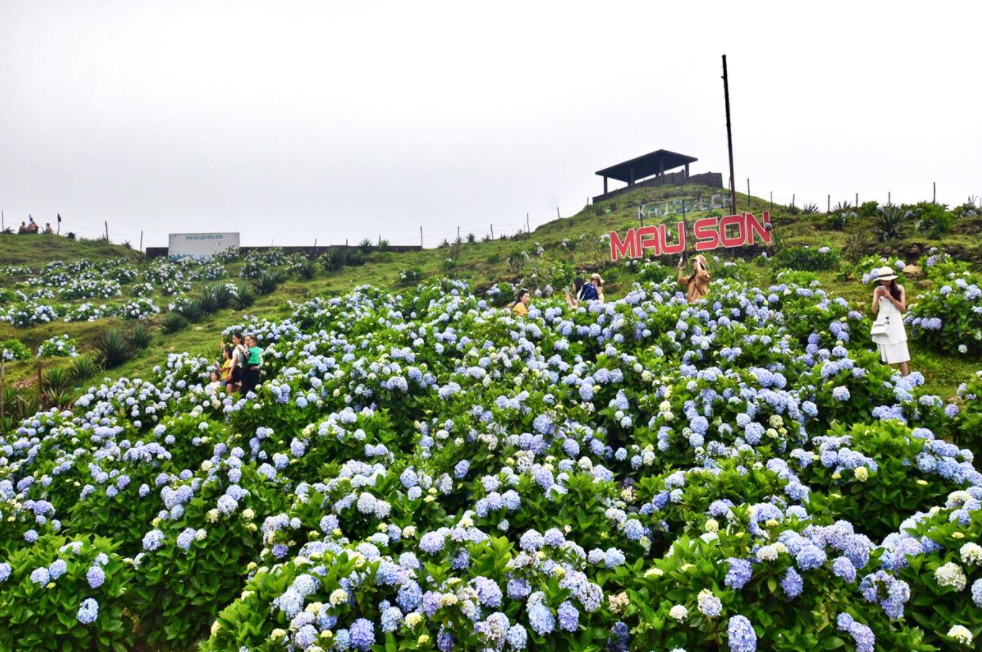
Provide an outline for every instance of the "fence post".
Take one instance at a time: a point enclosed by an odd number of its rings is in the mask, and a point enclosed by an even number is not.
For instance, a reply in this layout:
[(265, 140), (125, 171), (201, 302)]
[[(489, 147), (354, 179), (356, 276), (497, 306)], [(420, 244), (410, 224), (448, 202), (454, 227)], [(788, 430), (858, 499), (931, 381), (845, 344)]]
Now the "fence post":
[(772, 213), (773, 211), (773, 193), (774, 192), (770, 191), (770, 209)]
[(527, 232), (530, 233), (530, 228), (529, 213), (527, 213), (526, 220), (527, 228)]
[(888, 191), (888, 206), (891, 205), (892, 205), (892, 200), (891, 193), (892, 192)]
[(858, 191), (855, 196), (855, 208), (858, 213), (859, 204), (858, 206)]
[(751, 179), (747, 178), (747, 190), (748, 204), (749, 206), (750, 194), (751, 196), (750, 189), (750, 180)]
[[(140, 245), (139, 249), (142, 253), (143, 249), (142, 243), (143, 241), (143, 232), (141, 229), (140, 241)], [(315, 247), (316, 245), (316, 239), (315, 241)]]
[(793, 196), (791, 206), (793, 207), (795, 206), (796, 194), (793, 193)]
[(936, 203), (936, 182), (932, 182), (933, 190), (933, 194), (932, 203)]
[(558, 206), (557, 207), (557, 219), (561, 219), (560, 210)]
[(830, 201), (830, 195), (831, 194), (827, 195), (827, 214), (831, 212), (830, 209), (831, 208)]
[(491, 239), (493, 240), (494, 239), (493, 224), (493, 222), (490, 226)]
[(420, 244), (422, 250), (423, 244), (423, 228), (424, 227), (420, 226)]
[(108, 226), (108, 222), (104, 220), (105, 234), (105, 238), (107, 242), (109, 241)]

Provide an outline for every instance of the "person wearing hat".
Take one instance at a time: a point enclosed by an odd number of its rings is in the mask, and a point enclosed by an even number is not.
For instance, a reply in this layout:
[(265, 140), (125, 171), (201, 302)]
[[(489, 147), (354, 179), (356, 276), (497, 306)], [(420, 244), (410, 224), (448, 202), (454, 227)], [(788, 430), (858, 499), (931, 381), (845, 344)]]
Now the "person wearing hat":
[(590, 278), (590, 282), (595, 286), (598, 297), (597, 299), (600, 303), (604, 303), (603, 286), (604, 282), (601, 276), (597, 273), (593, 273)]
[(909, 372), (908, 363), (910, 359), (903, 315), (906, 309), (904, 288), (896, 283), (897, 276), (893, 268), (885, 266), (878, 269), (875, 276), (877, 284), (874, 292), (871, 310), (876, 317), (871, 330), (872, 341), (877, 345), (882, 361), (888, 365), (899, 364), (902, 376), (907, 376)]
[(708, 295), (711, 277), (708, 271), (708, 267), (706, 259), (703, 255), (699, 254), (692, 258), (692, 264), (693, 272), (691, 276), (687, 277), (682, 276), (684, 261), (680, 258), (678, 265), (678, 273), (677, 280), (678, 284), (686, 287), (686, 297), (688, 302), (692, 303), (704, 298)]

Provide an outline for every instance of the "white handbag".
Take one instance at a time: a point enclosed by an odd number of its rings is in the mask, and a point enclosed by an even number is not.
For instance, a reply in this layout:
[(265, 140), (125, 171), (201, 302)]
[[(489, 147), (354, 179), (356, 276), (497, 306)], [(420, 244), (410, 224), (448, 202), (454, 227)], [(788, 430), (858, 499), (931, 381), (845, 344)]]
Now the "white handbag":
[(882, 335), (887, 335), (887, 321), (884, 319), (877, 319), (873, 324), (870, 332), (871, 336)]

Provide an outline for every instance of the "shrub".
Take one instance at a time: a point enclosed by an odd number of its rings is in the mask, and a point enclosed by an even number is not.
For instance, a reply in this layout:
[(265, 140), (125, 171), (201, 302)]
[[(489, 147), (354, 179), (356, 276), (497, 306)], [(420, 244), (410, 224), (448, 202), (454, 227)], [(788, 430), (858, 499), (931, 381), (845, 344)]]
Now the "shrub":
[(948, 211), (947, 205), (938, 204), (931, 202), (922, 202), (917, 204), (901, 207), (913, 212), (916, 231), (930, 238), (938, 238), (950, 233), (955, 217), (954, 213)]
[(31, 352), (24, 344), (17, 339), (9, 339), (4, 341), (0, 341), (0, 355), (7, 361), (25, 360), (31, 358)]
[(132, 349), (129, 341), (122, 331), (114, 326), (103, 331), (96, 338), (93, 344), (100, 366), (106, 369), (112, 369), (124, 363), (132, 357)]
[(42, 343), (37, 352), (37, 357), (41, 358), (46, 357), (76, 357), (78, 354), (75, 346), (67, 334), (60, 336), (56, 336), (49, 339)]
[(410, 268), (402, 271), (400, 274), (400, 283), (407, 286), (417, 284), (422, 278), (422, 271), (417, 268)]
[(271, 272), (263, 272), (256, 280), (254, 283), (254, 287), (257, 294), (261, 295), (268, 295), (275, 291), (279, 284), (276, 274)]
[(154, 336), (153, 330), (145, 324), (139, 322), (131, 328), (128, 335), (128, 343), (133, 350), (141, 350), (147, 348), (153, 342)]
[(93, 377), (98, 373), (99, 369), (98, 365), (87, 357), (79, 357), (74, 360), (69, 370), (72, 380), (78, 387), (87, 380)]
[(296, 272), (299, 279), (310, 281), (316, 276), (317, 268), (317, 264), (312, 260), (308, 258), (303, 260), (296, 268)]
[(187, 317), (182, 313), (174, 311), (170, 311), (164, 315), (161, 321), (161, 325), (164, 332), (170, 334), (178, 332), (187, 327), (190, 323)]
[(923, 294), (909, 306), (905, 321), (909, 324), (911, 338), (926, 343), (939, 350), (958, 355), (982, 355), (982, 292), (976, 279), (962, 277)]
[(881, 241), (887, 241), (900, 237), (906, 232), (914, 217), (914, 213), (909, 210), (895, 206), (888, 206), (884, 207), (879, 207), (876, 212), (872, 215), (872, 220), (874, 229)]
[[(107, 652), (132, 648), (135, 640), (135, 623), (127, 606), (133, 571), (114, 550), (109, 540), (85, 536), (74, 540), (46, 534), (35, 546), (15, 551), (5, 560), (9, 565), (9, 576), (4, 583), (3, 606), (0, 610), (0, 631), (4, 632), (7, 649), (39, 650), (56, 649), (62, 652)], [(47, 585), (40, 585), (31, 578), (41, 568), (46, 575), (55, 564), (64, 564), (65, 571)], [(94, 589), (87, 578), (95, 566), (105, 579)]]
[(197, 303), (203, 315), (210, 315), (216, 312), (220, 309), (220, 303), (218, 295), (215, 287), (207, 287), (202, 289), (198, 296)]
[(238, 309), (244, 309), (249, 307), (256, 301), (256, 292), (252, 285), (245, 283), (237, 283), (236, 288), (234, 303)]
[(837, 268), (841, 259), (839, 250), (826, 246), (821, 247), (793, 246), (783, 248), (773, 257), (773, 261), (776, 266), (805, 271), (825, 271)]

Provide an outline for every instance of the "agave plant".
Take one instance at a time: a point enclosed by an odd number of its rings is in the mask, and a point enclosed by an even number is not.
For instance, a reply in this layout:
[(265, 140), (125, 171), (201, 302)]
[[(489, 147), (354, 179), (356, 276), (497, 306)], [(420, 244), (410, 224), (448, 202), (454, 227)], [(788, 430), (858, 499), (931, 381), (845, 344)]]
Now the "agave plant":
[(62, 367), (54, 367), (44, 372), (42, 379), (42, 388), (49, 397), (53, 395), (66, 393), (72, 387), (72, 379), (69, 369)]
[(114, 327), (105, 330), (95, 339), (94, 346), (100, 365), (107, 370), (116, 367), (127, 361), (132, 355), (132, 349), (128, 340), (122, 331)]
[(275, 291), (279, 283), (279, 279), (275, 273), (267, 271), (262, 273), (256, 280), (254, 286), (256, 292), (260, 295), (268, 295)]
[(184, 329), (189, 325), (189, 321), (184, 314), (175, 311), (171, 311), (166, 313), (161, 320), (161, 326), (165, 333), (174, 333)]
[(317, 266), (315, 262), (309, 258), (303, 260), (296, 268), (296, 272), (298, 277), (303, 280), (310, 280), (315, 277), (317, 270)]
[(344, 266), (347, 254), (345, 249), (338, 247), (333, 247), (326, 252), (320, 257), (320, 261), (327, 271), (331, 272), (339, 270)]
[(832, 213), (849, 213), (855, 210), (854, 206), (850, 202), (844, 201), (840, 201), (832, 207)]
[(180, 311), (187, 319), (190, 322), (196, 322), (201, 320), (206, 315), (199, 301), (194, 299), (189, 299), (181, 306)]
[(390, 247), (389, 240), (380, 238), (378, 242), (378, 251), (383, 252), (388, 251)]
[(256, 299), (256, 293), (252, 285), (244, 282), (236, 283), (236, 294), (234, 304), (240, 309), (245, 309), (252, 305)]
[(361, 241), (358, 246), (364, 254), (368, 254), (371, 250), (373, 245), (371, 240), (366, 238)]
[(147, 348), (152, 342), (154, 338), (153, 331), (146, 325), (142, 323), (136, 323), (129, 332), (128, 341), (133, 350), (141, 350)]
[(198, 299), (198, 304), (203, 314), (209, 315), (221, 308), (220, 303), (215, 287), (205, 287), (200, 293)]
[(212, 285), (210, 289), (213, 293), (220, 309), (225, 309), (231, 304), (234, 298), (233, 292), (231, 290), (225, 283)]
[(87, 380), (95, 376), (99, 369), (97, 364), (89, 358), (81, 357), (75, 359), (69, 370), (70, 375), (72, 380), (75, 385), (80, 385)]
[(913, 212), (904, 208), (890, 205), (891, 206), (880, 206), (873, 216), (873, 225), (881, 241), (887, 241), (900, 237), (907, 229), (915, 217)]
[(819, 212), (819, 208), (818, 204), (814, 203), (811, 203), (803, 205), (802, 212), (807, 215), (818, 214)]

